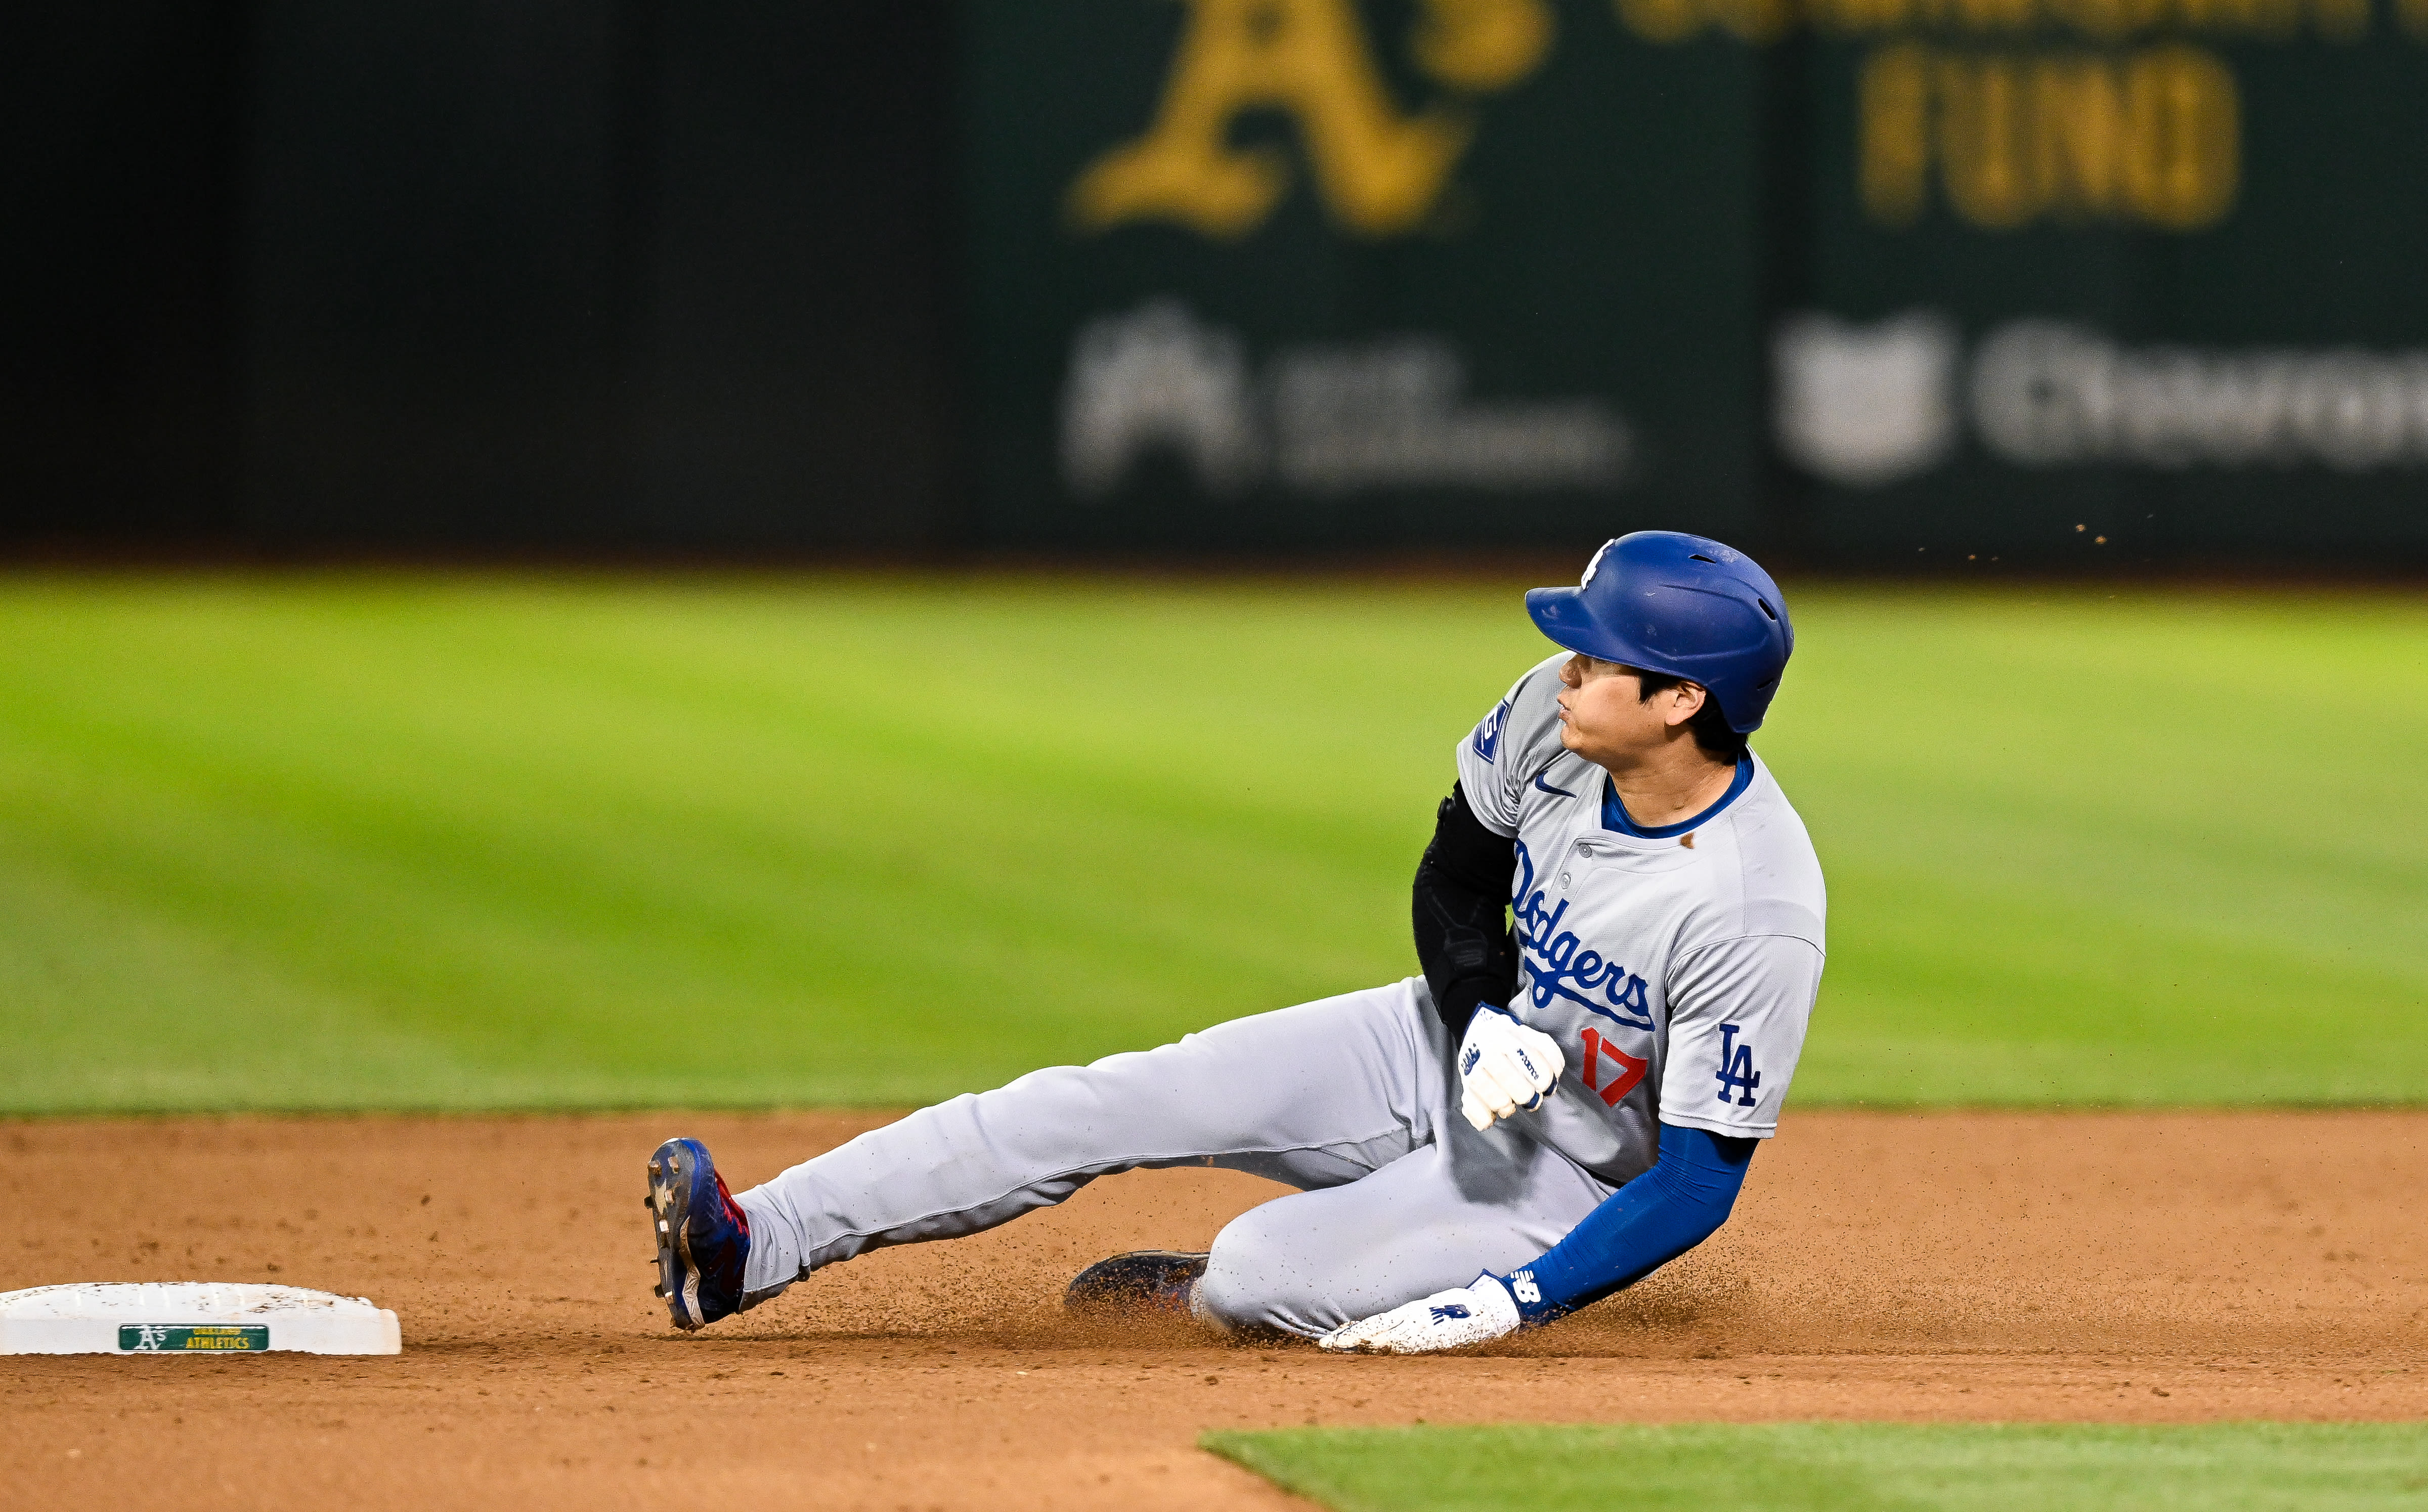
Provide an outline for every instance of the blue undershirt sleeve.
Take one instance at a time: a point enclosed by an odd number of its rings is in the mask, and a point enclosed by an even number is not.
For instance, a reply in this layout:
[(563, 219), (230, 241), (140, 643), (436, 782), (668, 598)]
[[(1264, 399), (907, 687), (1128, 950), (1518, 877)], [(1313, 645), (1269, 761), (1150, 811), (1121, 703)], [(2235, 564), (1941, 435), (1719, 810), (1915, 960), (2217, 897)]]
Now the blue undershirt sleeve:
[(1528, 1324), (1551, 1321), (1625, 1287), (1700, 1243), (1724, 1224), (1741, 1189), (1757, 1140), (1718, 1136), (1701, 1129), (1665, 1123), (1661, 1125), (1658, 1158), (1652, 1168), (1621, 1187), (1541, 1257), (1505, 1278)]

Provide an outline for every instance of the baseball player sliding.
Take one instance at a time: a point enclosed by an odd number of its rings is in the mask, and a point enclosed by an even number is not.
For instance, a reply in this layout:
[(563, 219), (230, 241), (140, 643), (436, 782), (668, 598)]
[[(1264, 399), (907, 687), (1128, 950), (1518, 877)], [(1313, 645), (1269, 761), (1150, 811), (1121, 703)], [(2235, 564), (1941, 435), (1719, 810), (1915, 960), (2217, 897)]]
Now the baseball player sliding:
[(1172, 1307), (1229, 1331), (1304, 1335), (1329, 1350), (1409, 1353), (1472, 1345), (1555, 1320), (1639, 1279), (1712, 1235), (1728, 1217), (1758, 1142), (1773, 1134), (1801, 1048), (1824, 962), (1824, 881), (1803, 823), (1745, 739), (1762, 724), (1794, 646), (1786, 606), (1773, 581), (1742, 552), (1697, 535), (1644, 531), (1606, 543), (1575, 587), (1530, 591), (1527, 612), (1561, 652), (1530, 668), (1457, 748), (1457, 774), (1414, 881), (1414, 923), (1421, 977), (1230, 1022), (1156, 1049), (1031, 1073), (1000, 1089), (931, 1106), (732, 1196), (698, 1141), (669, 1140), (648, 1165), (663, 1295), (679, 1328), (695, 1329), (763, 1302), (817, 1270), (878, 1247), (968, 1235), (1063, 1199), (1107, 1172), (1203, 1163), (1270, 1176), (1298, 1190), (1231, 1221), (1205, 1255), (1144, 1252), (1100, 1261), (1072, 1283), (1072, 1306)]

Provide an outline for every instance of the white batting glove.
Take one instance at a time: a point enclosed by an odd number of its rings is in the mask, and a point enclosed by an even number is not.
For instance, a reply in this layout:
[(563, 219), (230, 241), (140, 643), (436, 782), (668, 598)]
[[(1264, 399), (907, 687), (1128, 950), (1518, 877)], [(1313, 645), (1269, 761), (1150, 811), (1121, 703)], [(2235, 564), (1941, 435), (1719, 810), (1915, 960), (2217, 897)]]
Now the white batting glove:
[(1319, 1347), (1328, 1351), (1377, 1354), (1419, 1354), (1488, 1342), (1518, 1330), (1521, 1323), (1518, 1307), (1504, 1282), (1485, 1272), (1468, 1287), (1445, 1290), (1337, 1329), (1318, 1339)]
[(1506, 1011), (1486, 1005), (1476, 1011), (1461, 1044), (1457, 1061), (1463, 1087), (1461, 1111), (1479, 1132), (1522, 1109), (1534, 1109), (1555, 1087), (1566, 1066), (1563, 1053), (1552, 1037), (1523, 1024)]

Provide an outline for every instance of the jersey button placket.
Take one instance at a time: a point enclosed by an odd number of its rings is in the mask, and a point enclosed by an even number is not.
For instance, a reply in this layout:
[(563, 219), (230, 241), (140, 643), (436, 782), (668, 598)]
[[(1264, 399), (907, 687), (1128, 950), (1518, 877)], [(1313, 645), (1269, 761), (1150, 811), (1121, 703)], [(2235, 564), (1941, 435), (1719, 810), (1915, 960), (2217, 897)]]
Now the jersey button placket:
[[(1597, 853), (1589, 843), (1580, 841), (1573, 846), (1574, 858), (1581, 860), (1589, 860)], [(1571, 873), (1565, 871), (1560, 874), (1558, 880), (1559, 884), (1564, 890), (1571, 886)]]

